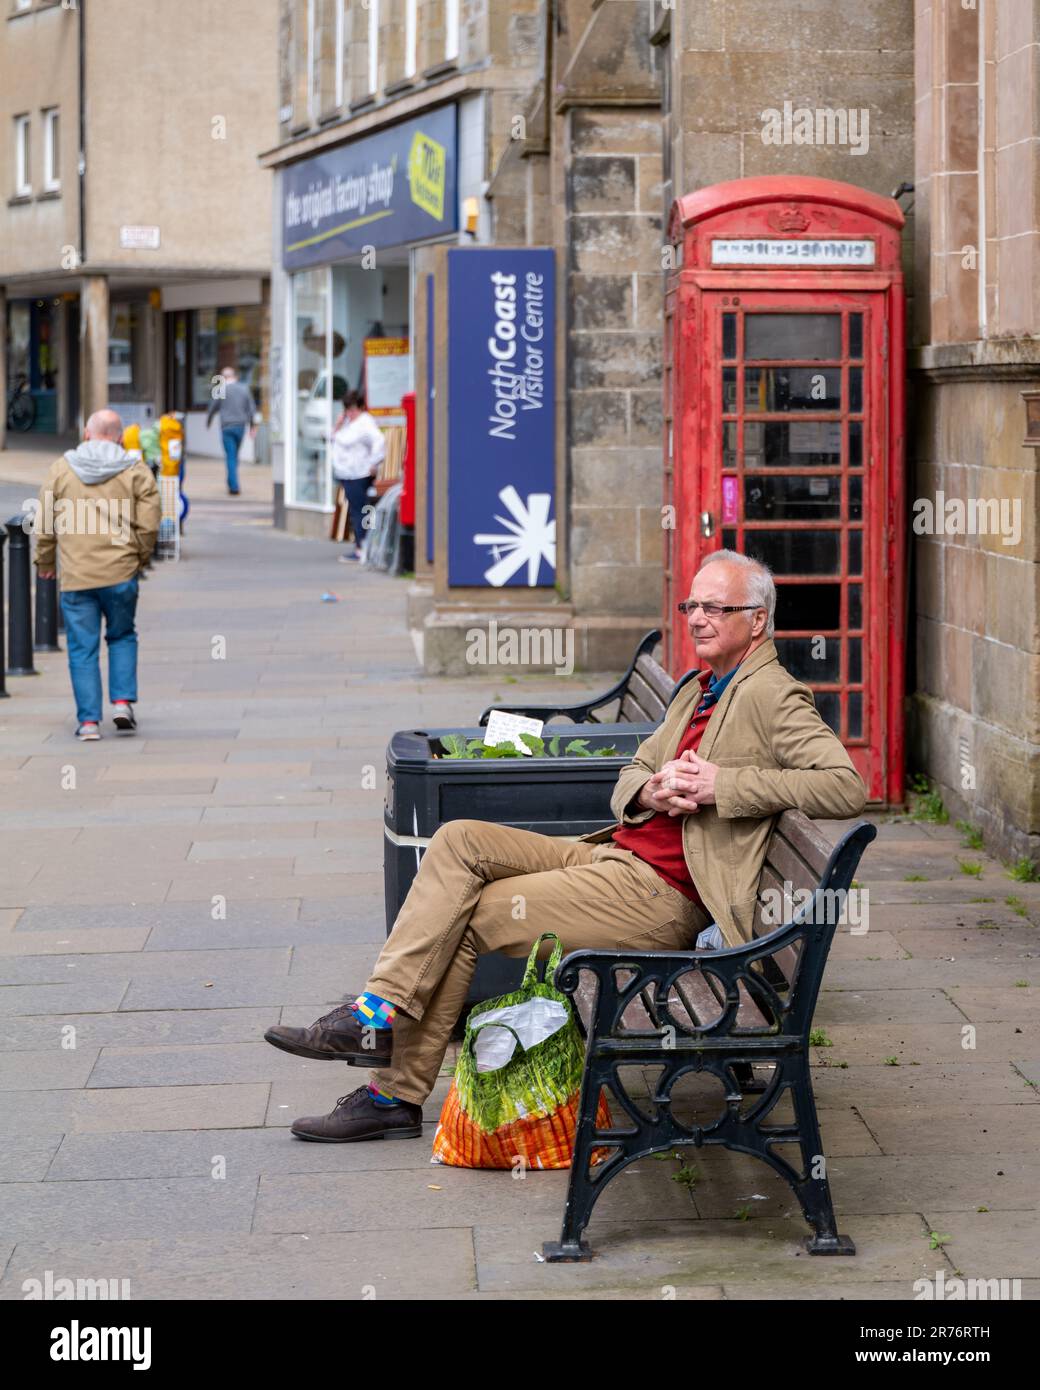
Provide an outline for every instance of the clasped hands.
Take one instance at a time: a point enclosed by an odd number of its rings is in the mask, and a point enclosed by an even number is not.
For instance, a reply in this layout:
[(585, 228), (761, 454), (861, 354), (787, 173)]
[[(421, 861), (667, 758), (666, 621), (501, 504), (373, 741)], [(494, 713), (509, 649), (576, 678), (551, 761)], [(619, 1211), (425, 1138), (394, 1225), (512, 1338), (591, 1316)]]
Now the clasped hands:
[(714, 804), (715, 798), (714, 790), (717, 766), (700, 758), (695, 752), (686, 749), (677, 760), (669, 761), (644, 784), (637, 797), (639, 807), (674, 816), (698, 811), (700, 805)]

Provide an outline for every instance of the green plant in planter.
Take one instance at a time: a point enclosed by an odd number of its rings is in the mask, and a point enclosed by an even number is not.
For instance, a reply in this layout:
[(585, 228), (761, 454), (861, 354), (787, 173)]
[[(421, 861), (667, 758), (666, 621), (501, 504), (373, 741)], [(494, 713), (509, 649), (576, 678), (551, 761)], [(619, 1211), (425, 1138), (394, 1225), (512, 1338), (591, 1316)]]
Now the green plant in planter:
[[(518, 758), (526, 756), (519, 751), (511, 741), (503, 741), (493, 746), (487, 745), (479, 738), (466, 739), (459, 735), (447, 734), (440, 738), (447, 759)], [(612, 746), (589, 750), (587, 739), (572, 739), (560, 754), (560, 735), (555, 735), (547, 744), (542, 738), (523, 732), (519, 736), (535, 757), (552, 756), (591, 757), (596, 756), (620, 756), (620, 750)]]

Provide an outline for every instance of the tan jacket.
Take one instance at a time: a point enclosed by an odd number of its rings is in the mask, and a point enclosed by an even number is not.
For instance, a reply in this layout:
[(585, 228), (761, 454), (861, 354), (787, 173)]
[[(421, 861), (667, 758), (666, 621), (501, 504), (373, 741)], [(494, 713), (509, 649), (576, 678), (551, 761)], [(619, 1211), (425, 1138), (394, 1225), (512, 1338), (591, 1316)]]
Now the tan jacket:
[[(715, 785), (715, 802), (683, 817), (684, 857), (697, 891), (730, 946), (751, 940), (758, 882), (776, 815), (786, 809), (796, 808), (813, 818), (846, 818), (862, 812), (867, 792), (844, 747), (816, 710), (810, 688), (794, 679), (780, 664), (774, 643), (769, 639), (737, 668), (705, 728), (697, 754), (719, 767)], [(619, 824), (636, 825), (652, 818), (653, 810), (627, 809), (651, 775), (673, 758), (703, 691), (698, 681), (692, 678), (677, 695), (659, 728), (639, 745), (631, 763), (622, 769), (610, 805), (619, 822), (581, 838), (587, 841), (607, 841)]]
[(41, 486), (34, 530), (36, 537), (35, 562), (43, 571), (54, 570), (56, 550), (60, 550), (62, 591), (72, 591), (105, 587), (132, 579), (149, 559), (155, 544), (161, 517), (161, 504), (157, 484), (148, 466), (141, 459), (102, 482), (84, 484), (63, 455), (51, 466)]

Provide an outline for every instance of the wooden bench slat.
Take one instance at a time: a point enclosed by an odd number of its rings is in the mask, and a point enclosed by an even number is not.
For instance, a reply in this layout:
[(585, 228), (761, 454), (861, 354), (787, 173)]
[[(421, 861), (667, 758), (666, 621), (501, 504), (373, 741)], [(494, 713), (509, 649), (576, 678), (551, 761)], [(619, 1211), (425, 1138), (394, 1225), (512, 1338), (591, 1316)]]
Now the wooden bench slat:
[(626, 694), (632, 696), (643, 709), (654, 718), (662, 718), (667, 707), (667, 701), (674, 682), (661, 671), (667, 689), (662, 689), (662, 682), (653, 671), (648, 671), (644, 665), (643, 670), (637, 669), (630, 678)]
[(832, 844), (803, 813), (790, 811), (783, 814), (777, 826), (779, 834), (810, 867), (819, 881), (833, 850)]

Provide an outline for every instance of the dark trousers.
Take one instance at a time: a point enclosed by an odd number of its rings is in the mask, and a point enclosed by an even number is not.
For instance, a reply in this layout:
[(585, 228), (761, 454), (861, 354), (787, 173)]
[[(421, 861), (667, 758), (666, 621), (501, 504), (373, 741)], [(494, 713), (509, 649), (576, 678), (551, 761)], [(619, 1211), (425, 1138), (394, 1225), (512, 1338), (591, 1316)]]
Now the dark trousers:
[(366, 529), (364, 508), (371, 483), (371, 476), (358, 479), (338, 479), (346, 498), (357, 547), (361, 547), (365, 538)]

